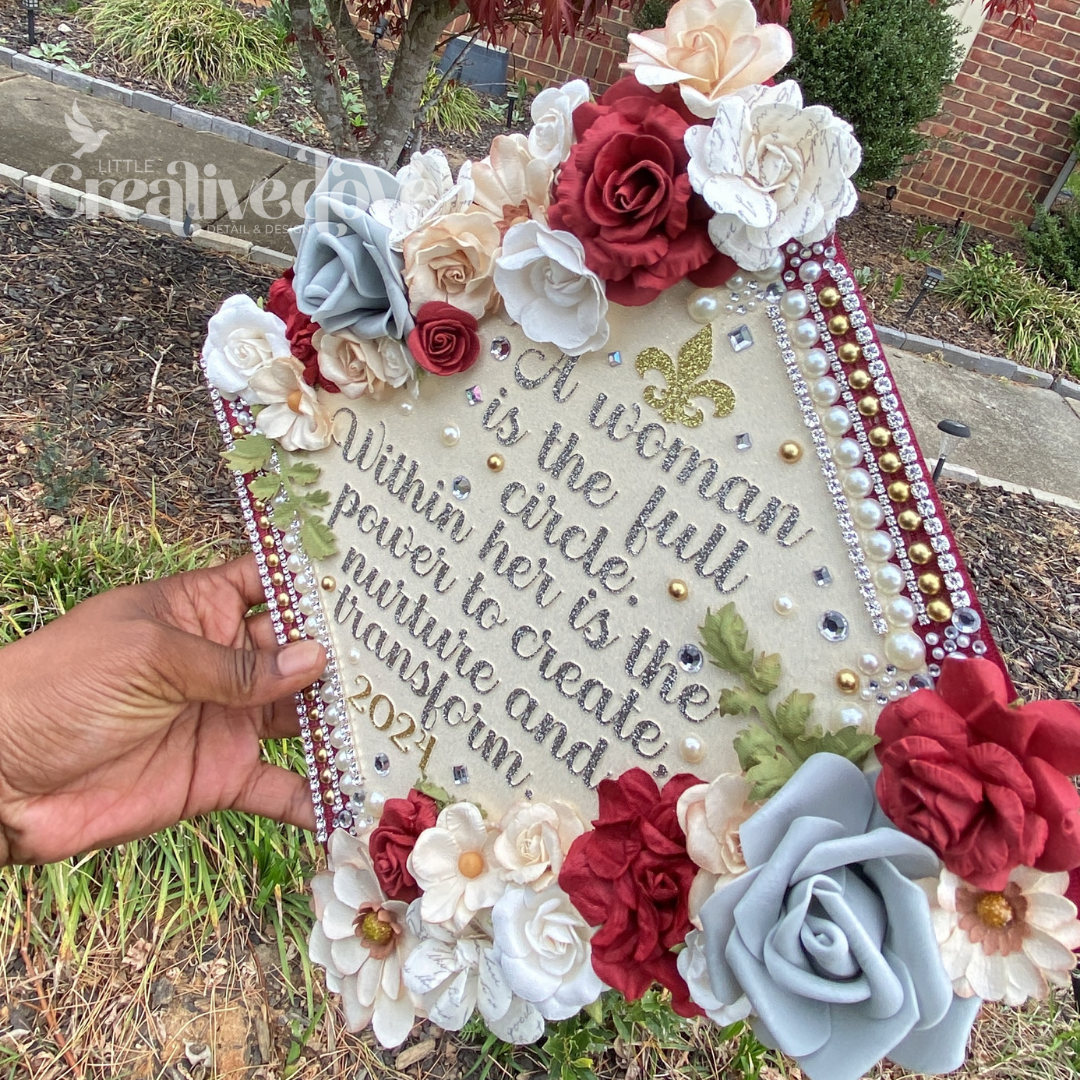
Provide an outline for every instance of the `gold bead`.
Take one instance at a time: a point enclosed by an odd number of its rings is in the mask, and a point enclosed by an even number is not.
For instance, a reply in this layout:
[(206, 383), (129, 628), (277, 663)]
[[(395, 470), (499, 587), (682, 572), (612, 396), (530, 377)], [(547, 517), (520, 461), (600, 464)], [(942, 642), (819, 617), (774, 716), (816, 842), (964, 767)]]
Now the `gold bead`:
[(263, 514), (258, 517), (257, 522), (258, 526), (263, 529), (268, 529), (271, 524), (271, 520), (267, 515)]
[(849, 385), (856, 390), (865, 390), (870, 386), (873, 380), (867, 371), (862, 369), (858, 369), (851, 372), (848, 378)]
[(487, 466), (490, 471), (495, 472), (499, 472), (503, 470), (505, 463), (503, 455), (496, 453), (492, 453), (487, 459)]
[(322, 742), (325, 735), (324, 728), (317, 726), (312, 728), (310, 732), (312, 740), (315, 742)]
[(314, 751), (314, 756), (317, 762), (321, 764), (325, 763), (328, 760), (329, 756), (328, 752), (325, 747), (320, 746), (319, 748)]
[(878, 465), (882, 472), (891, 474), (899, 471), (902, 467), (902, 463), (900, 458), (895, 452), (888, 452), (881, 455), (878, 459)]
[(868, 434), (868, 438), (872, 445), (878, 448), (882, 448), (888, 445), (891, 441), (891, 432), (887, 427), (879, 426), (871, 429)]
[(952, 616), (952, 609), (950, 605), (947, 601), (940, 599), (931, 600), (927, 605), (927, 613), (934, 622), (943, 623), (949, 622)]
[(873, 395), (867, 395), (859, 400), (857, 406), (859, 413), (865, 417), (872, 417), (877, 415), (880, 410), (880, 403), (878, 398)]
[(266, 556), (266, 563), (269, 568), (277, 568), (280, 564), (280, 557), (275, 553), (271, 553)]
[(679, 579), (672, 579), (668, 585), (668, 591), (670, 596), (677, 601), (682, 601), (687, 599), (689, 595), (689, 589), (687, 583)]
[(295, 622), (295, 615), (291, 608), (287, 608), (283, 609), (280, 609), (280, 615), (283, 622), (290, 624)]
[(308, 688), (303, 692), (304, 699), (310, 703), (316, 701), (318, 697), (318, 692), (314, 686)]
[(232, 433), (234, 437), (239, 438), (245, 436), (246, 430), (243, 426), (239, 425), (234, 425), (232, 428)]
[(917, 542), (908, 547), (908, 556), (912, 562), (918, 565), (925, 565), (931, 562), (934, 556), (932, 548), (927, 544), (923, 542)]
[(292, 642), (299, 641), (302, 635), (300, 629), (294, 627), (288, 631), (287, 637), (288, 641)]
[(937, 594), (941, 591), (942, 585), (942, 581), (940, 576), (933, 572), (926, 572), (919, 575), (917, 582), (918, 588), (922, 594), (932, 596)]
[(837, 674), (835, 680), (837, 688), (844, 694), (851, 695), (857, 693), (860, 687), (860, 680), (858, 674), (852, 670), (848, 669), (842, 669)]
[(862, 353), (861, 347), (856, 342), (846, 342), (839, 346), (837, 352), (842, 363), (849, 364), (857, 363), (861, 359)]
[(803, 448), (799, 443), (793, 440), (789, 440), (782, 443), (779, 448), (779, 456), (785, 462), (791, 464), (798, 462), (803, 455)]
[(328, 769), (324, 769), (319, 774), (320, 781), (324, 784), (328, 784), (332, 781), (333, 777), (332, 771)]
[(889, 484), (887, 490), (890, 500), (897, 503), (907, 502), (910, 497), (910, 484), (904, 480), (897, 480)]
[(332, 805), (334, 801), (334, 793), (330, 790), (325, 790), (322, 795), (322, 802), (326, 805)]
[(285, 576), (279, 571), (271, 575), (271, 582), (274, 587), (279, 588), (283, 586), (285, 582)]
[(851, 327), (850, 320), (846, 314), (840, 313), (831, 317), (828, 321), (828, 328), (830, 333), (835, 336), (841, 336), (847, 333)]
[(835, 307), (841, 300), (841, 295), (838, 289), (832, 286), (827, 286), (822, 289), (818, 295), (818, 300), (822, 307), (827, 308)]
[[(269, 535), (264, 535), (261, 542), (264, 549), (273, 549), (275, 545), (275, 541), (273, 537)], [(269, 563), (269, 557), (268, 559), (268, 565)]]
[(252, 505), (254, 512), (258, 513), (262, 513), (266, 508), (265, 503), (261, 500), (255, 499), (257, 500), (253, 500)]
[(282, 607), (288, 607), (291, 598), (287, 592), (281, 592), (276, 598), (278, 605)]
[(914, 510), (909, 509), (901, 512), (897, 518), (898, 525), (902, 530), (909, 531), (915, 531), (921, 526), (922, 520), (920, 515)]
[(336, 590), (336, 580), (331, 576), (328, 575), (321, 578), (320, 585), (323, 590), (328, 592)]

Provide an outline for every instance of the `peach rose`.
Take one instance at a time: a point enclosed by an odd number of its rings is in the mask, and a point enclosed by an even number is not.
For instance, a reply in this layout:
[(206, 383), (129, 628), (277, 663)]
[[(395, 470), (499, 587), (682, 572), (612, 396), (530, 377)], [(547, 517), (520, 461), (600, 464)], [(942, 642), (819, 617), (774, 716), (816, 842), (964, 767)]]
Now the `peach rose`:
[(546, 221), (546, 210), (549, 204), (553, 170), (547, 160), (534, 156), (527, 138), (519, 133), (495, 136), (488, 157), (471, 165), (471, 179), (474, 186), (474, 206), (484, 210), (493, 218), (501, 238), (513, 224), (529, 220)]
[(404, 279), (408, 288), (411, 310), (415, 315), (426, 302), (437, 301), (447, 303), (479, 319), (498, 302), (492, 275), (495, 259), (500, 247), (500, 233), (489, 215), (478, 209), (463, 213), (449, 214), (425, 225), (408, 235), (403, 242)]

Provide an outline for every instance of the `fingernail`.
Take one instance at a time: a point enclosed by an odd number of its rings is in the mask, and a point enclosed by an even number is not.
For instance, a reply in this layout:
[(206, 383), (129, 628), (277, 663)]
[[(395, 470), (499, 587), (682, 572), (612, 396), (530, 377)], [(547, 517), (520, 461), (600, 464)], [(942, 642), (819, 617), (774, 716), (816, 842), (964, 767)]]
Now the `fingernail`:
[(317, 641), (305, 641), (285, 647), (276, 653), (276, 665), (278, 674), (283, 677), (288, 678), (304, 673), (309, 672), (323, 661), (323, 648)]

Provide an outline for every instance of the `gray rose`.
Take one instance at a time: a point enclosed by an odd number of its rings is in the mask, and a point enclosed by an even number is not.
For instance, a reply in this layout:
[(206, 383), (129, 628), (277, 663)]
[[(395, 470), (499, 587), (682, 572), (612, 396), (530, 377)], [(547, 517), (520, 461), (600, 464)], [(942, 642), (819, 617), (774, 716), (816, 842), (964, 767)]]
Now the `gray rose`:
[(402, 278), (403, 257), (390, 246), (390, 229), (377, 221), (366, 211), (374, 200), (398, 198), (399, 182), (385, 170), (358, 162), (334, 159), (306, 203), (305, 224), (289, 231), (297, 251), (293, 283), (298, 308), (331, 334), (347, 330), (360, 339), (404, 338), (414, 327)]
[(713, 995), (723, 1006), (735, 1003), (744, 993), (756, 1018), (751, 1022), (759, 1039), (796, 1059), (810, 1080), (855, 1080), (885, 1056), (914, 1072), (939, 1073), (959, 1068), (980, 998), (955, 998), (937, 946), (926, 896), (913, 879), (937, 875), (940, 864), (929, 848), (892, 827), (877, 805), (871, 780), (845, 758), (825, 753), (812, 756), (778, 794), (741, 826), (740, 839), (748, 871), (715, 893), (701, 908), (705, 962)]

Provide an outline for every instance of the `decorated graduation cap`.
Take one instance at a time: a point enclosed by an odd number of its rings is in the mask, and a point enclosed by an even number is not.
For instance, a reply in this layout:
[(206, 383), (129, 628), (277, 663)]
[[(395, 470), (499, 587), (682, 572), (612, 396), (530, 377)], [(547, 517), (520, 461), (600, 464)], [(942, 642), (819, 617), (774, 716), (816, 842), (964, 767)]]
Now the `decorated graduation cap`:
[(211, 320), (203, 358), (279, 642), (318, 639), (330, 657), (323, 678), (297, 699), (319, 840), (328, 845), (329, 869), (315, 878), (311, 955), (341, 998), (349, 1025), (396, 1047), (421, 1017), (456, 1031), (476, 1012), (499, 1038), (527, 1044), (612, 989), (634, 999), (659, 983), (676, 1012), (725, 1026), (742, 1019), (817, 1080), (856, 1078), (883, 1056), (923, 1073), (957, 1068), (982, 998), (1017, 1004), (1067, 982), (1080, 927), (1064, 886), (1080, 858), (1076, 794), (1066, 774), (1080, 771), (1077, 710), (1061, 702), (1018, 707), (834, 225), (854, 208), (859, 148), (849, 125), (773, 76), (791, 56), (786, 30), (757, 23), (749, 0), (678, 0), (663, 29), (630, 36), (629, 74), (596, 100), (581, 80), (539, 93), (531, 133), (496, 137), (488, 157), (452, 171), (438, 149), (415, 155), (398, 174), (335, 159), (310, 198), (293, 269), (272, 285), (264, 305), (232, 296)]

